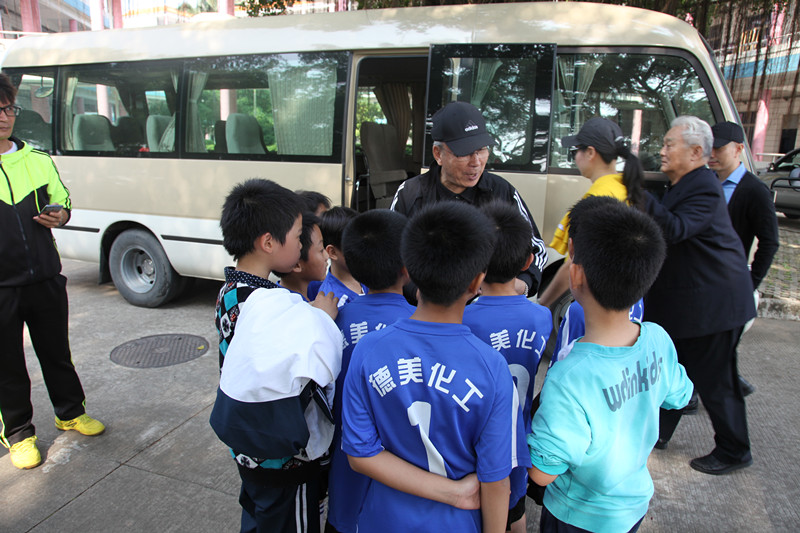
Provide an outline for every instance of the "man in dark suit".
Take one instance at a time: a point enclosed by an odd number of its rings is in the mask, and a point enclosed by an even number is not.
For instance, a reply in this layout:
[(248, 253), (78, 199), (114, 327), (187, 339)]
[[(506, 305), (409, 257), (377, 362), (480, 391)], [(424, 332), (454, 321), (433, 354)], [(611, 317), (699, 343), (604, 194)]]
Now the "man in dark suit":
[[(746, 170), (740, 160), (740, 156), (744, 147), (744, 134), (741, 126), (733, 122), (719, 122), (712, 127), (714, 138), (709, 167), (716, 172), (723, 189), (733, 227), (742, 242), (746, 257), (749, 259), (754, 239), (759, 238), (750, 269), (755, 301), (758, 301), (758, 287), (768, 271), (779, 245), (778, 225), (771, 193), (766, 185), (752, 173)], [(745, 396), (753, 392), (755, 388), (740, 376), (741, 385)]]
[[(675, 344), (679, 361), (684, 366), (709, 414), (715, 433), (715, 447), (709, 455), (691, 460), (691, 467), (701, 472), (718, 475), (749, 466), (752, 462), (744, 399), (738, 379), (736, 349), (744, 324), (755, 315), (751, 282), (742, 245), (731, 224), (722, 190), (716, 176), (706, 165), (711, 154), (713, 135), (707, 123), (695, 117), (683, 116), (674, 120), (664, 139), (661, 169), (671, 183), (660, 201), (648, 194), (645, 207), (661, 227), (668, 246), (666, 259), (657, 279), (645, 297), (643, 319), (660, 324), (669, 333)], [(681, 417), (681, 411), (661, 411), (659, 448), (665, 448)]]

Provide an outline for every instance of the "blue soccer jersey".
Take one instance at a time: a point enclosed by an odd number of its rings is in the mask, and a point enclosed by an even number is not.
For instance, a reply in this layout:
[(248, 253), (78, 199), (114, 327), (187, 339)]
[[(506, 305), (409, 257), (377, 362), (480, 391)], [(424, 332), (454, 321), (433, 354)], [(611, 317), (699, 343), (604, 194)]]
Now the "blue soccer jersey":
[(308, 286), (307, 293), (307, 299), (312, 302), (316, 297), (322, 284), (322, 281), (311, 281)]
[[(473, 471), (483, 483), (504, 480), (518, 464), (516, 435), (523, 430), (519, 413), (518, 400), (507, 364), (499, 354), (477, 338), (462, 324), (431, 323), (402, 318), (394, 324), (366, 336), (360, 340), (353, 353), (344, 388), (342, 450), (350, 456), (371, 457), (386, 450), (419, 467), (452, 479), (460, 479)], [(476, 532), (481, 530), (480, 510), (468, 511), (401, 492), (373, 480), (370, 484), (358, 521), (359, 531), (403, 532), (429, 530), (433, 527), (443, 531)]]
[[(531, 409), (534, 387), (534, 381), (541, 357), (552, 329), (552, 315), (547, 308), (529, 301), (524, 295), (517, 296), (482, 296), (466, 307), (463, 322), (478, 337), (503, 355), (515, 380), (522, 413), (523, 426), (527, 433), (531, 426)], [(511, 491), (510, 506), (514, 505), (525, 495), (527, 488), (527, 463), (522, 461), (520, 467), (514, 469), (511, 475)], [(521, 456), (528, 449), (524, 433), (518, 435), (518, 449)]]
[(341, 409), (342, 393), (345, 378), (353, 350), (361, 338), (369, 332), (382, 329), (401, 318), (408, 318), (416, 309), (407, 302), (402, 294), (384, 293), (373, 293), (355, 299), (339, 311), (336, 321), (343, 335), (344, 341), (342, 368), (337, 378), (333, 412), (336, 424), (333, 445), (333, 452), (329, 482), (329, 502), (328, 521), (339, 533), (355, 533), (357, 518), (371, 479), (350, 469), (347, 457), (341, 449)]
[[(551, 358), (550, 365), (565, 357), (570, 352), (575, 341), (585, 334), (585, 320), (583, 307), (575, 300), (568, 308), (567, 312), (560, 324), (555, 347)], [(629, 309), (629, 318), (632, 322), (641, 323), (643, 320), (643, 300), (641, 299)]]
[[(340, 309), (346, 304), (354, 300), (360, 295), (349, 288), (337, 278), (329, 271), (322, 283), (317, 290), (317, 295), (319, 292), (328, 293), (333, 292), (335, 296), (339, 299), (337, 306)], [(367, 294), (367, 288), (361, 284), (362, 294)]]

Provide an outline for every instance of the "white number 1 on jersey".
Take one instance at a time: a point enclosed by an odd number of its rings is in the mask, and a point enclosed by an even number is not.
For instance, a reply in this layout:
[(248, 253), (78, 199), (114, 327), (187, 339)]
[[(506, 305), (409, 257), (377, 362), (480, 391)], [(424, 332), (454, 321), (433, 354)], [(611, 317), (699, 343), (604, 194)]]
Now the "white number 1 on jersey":
[(431, 419), (431, 407), (430, 403), (419, 401), (415, 401), (407, 410), (410, 424), (415, 427), (419, 428), (420, 435), (426, 451), (428, 466), (428, 471), (445, 477), (447, 476), (443, 458), (431, 441), (429, 435)]

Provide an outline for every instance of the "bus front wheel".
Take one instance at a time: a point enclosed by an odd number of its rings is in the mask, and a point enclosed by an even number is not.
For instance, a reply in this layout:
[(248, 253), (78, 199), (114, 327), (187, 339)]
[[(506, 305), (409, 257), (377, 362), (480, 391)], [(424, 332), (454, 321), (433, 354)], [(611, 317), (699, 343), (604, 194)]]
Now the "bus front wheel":
[(181, 277), (175, 272), (158, 240), (146, 230), (132, 229), (123, 232), (115, 239), (110, 249), (109, 260), (110, 273), (115, 286), (123, 297), (131, 304), (142, 307), (155, 308), (168, 302), (179, 293), (181, 285)]

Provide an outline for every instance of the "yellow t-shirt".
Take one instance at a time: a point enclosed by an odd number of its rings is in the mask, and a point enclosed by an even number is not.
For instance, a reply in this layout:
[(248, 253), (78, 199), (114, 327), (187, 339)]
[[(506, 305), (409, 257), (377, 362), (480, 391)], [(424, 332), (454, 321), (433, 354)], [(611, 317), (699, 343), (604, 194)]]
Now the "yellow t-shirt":
[[(622, 181), (622, 173), (604, 175), (596, 180), (582, 198), (593, 196), (610, 196), (622, 201), (627, 201), (627, 190)], [(562, 219), (555, 231), (554, 236), (549, 246), (562, 254), (566, 254), (568, 249), (569, 229), (569, 212), (567, 212)]]

